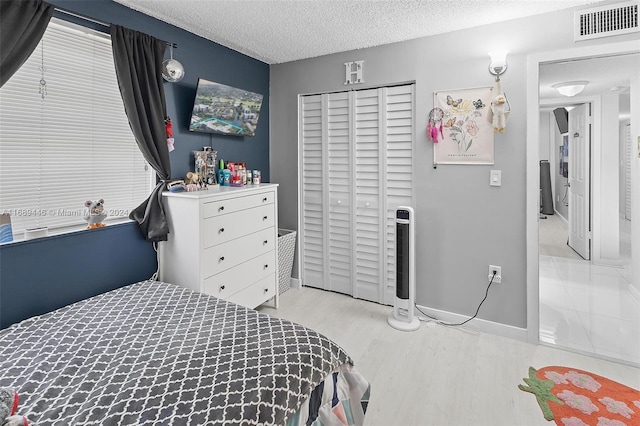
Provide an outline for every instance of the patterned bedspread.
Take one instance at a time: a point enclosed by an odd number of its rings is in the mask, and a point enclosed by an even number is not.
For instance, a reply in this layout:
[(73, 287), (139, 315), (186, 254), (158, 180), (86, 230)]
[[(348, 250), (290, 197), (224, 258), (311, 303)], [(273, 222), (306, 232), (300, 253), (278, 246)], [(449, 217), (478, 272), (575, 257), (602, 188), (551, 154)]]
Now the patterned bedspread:
[(368, 384), (353, 370), (350, 358), (340, 347), (320, 334), (299, 325), (263, 314), (219, 299), (165, 283), (145, 281), (85, 300), (45, 315), (29, 319), (0, 332), (0, 387), (14, 387), (20, 395), (19, 413), (37, 425), (142, 425), (285, 424), (288, 419), (297, 421), (302, 404), (309, 399), (315, 387), (334, 372), (344, 372), (352, 398), (349, 408), (355, 412), (356, 419), (342, 424), (357, 423), (365, 412), (353, 395), (368, 393)]

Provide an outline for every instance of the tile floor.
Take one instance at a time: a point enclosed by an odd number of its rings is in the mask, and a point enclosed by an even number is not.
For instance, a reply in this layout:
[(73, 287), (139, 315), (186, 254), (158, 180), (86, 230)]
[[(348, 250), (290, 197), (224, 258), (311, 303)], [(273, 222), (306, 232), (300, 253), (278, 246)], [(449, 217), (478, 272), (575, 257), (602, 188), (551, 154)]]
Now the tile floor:
[[(629, 265), (630, 245), (628, 238), (628, 223), (622, 223), (621, 242), (623, 267), (611, 267), (594, 265), (571, 254), (563, 257), (561, 252), (555, 251), (552, 256), (541, 251), (539, 264), (540, 278), (540, 340), (544, 343), (633, 365), (640, 367), (640, 303), (629, 291), (631, 277)], [(543, 227), (558, 226), (551, 222), (562, 219), (550, 216), (545, 221), (541, 220), (541, 247), (543, 243)]]

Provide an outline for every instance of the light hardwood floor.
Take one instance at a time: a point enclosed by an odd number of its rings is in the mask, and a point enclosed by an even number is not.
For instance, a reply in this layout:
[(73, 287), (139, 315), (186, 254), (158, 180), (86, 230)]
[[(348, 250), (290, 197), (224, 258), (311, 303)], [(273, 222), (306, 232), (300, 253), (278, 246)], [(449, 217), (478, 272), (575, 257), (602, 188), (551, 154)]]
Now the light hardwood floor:
[(385, 321), (392, 308), (343, 295), (305, 287), (301, 289), (290, 289), (281, 296), (279, 309), (260, 307), (259, 311), (290, 320), (316, 330), (340, 344), (352, 357), (357, 368), (372, 385), (371, 397), (365, 425), (456, 425), (490, 426), (503, 425), (547, 425), (533, 395), (519, 390), (517, 386), (527, 374), (530, 365), (538, 368), (549, 365), (568, 366), (590, 371), (640, 390), (640, 369), (540, 345), (536, 345), (457, 327), (453, 328), (424, 322), (416, 332), (402, 332), (391, 328)]

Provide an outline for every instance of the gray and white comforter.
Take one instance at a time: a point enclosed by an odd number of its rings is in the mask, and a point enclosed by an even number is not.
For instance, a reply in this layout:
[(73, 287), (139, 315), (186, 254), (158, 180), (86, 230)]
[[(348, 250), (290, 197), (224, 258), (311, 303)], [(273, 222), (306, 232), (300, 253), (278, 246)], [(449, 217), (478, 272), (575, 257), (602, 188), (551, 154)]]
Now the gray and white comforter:
[(32, 318), (0, 331), (0, 387), (14, 387), (20, 395), (19, 413), (38, 425), (134, 425), (283, 424), (311, 394), (312, 390), (332, 372), (351, 368), (351, 360), (339, 346), (318, 333), (288, 321), (275, 318), (219, 299), (165, 283), (145, 281), (85, 300), (42, 316)]

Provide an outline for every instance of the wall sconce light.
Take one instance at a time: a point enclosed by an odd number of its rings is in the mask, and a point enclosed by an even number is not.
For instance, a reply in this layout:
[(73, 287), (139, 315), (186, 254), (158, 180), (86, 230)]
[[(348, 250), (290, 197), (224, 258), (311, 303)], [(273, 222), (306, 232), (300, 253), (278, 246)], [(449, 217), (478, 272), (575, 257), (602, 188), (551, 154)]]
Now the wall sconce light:
[(178, 46), (172, 43), (168, 43), (170, 47), (170, 59), (164, 61), (162, 65), (162, 75), (165, 80), (171, 82), (177, 82), (181, 80), (184, 76), (185, 72), (183, 65), (178, 61), (173, 58), (173, 48)]
[(491, 59), (489, 67), (489, 71), (491, 74), (496, 76), (496, 80), (499, 81), (499, 76), (505, 72), (507, 68), (507, 64), (506, 57), (509, 50), (497, 50), (488, 53)]
[(558, 83), (551, 86), (554, 88), (562, 95), (569, 97), (575, 96), (583, 91), (585, 87), (589, 82), (587, 81), (572, 81), (570, 82)]

